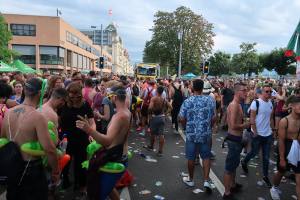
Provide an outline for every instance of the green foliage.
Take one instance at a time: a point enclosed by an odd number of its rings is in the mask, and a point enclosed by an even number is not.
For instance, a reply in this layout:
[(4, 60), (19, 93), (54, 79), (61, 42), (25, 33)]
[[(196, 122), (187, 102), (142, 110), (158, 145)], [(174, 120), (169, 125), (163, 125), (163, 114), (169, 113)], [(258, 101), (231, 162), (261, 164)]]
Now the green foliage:
[(287, 73), (291, 74), (295, 74), (296, 70), (296, 67), (290, 64), (296, 61), (294, 57), (290, 58), (285, 57), (284, 55), (285, 49), (281, 48), (278, 49), (275, 49), (273, 50), (269, 53), (265, 53), (260, 56), (260, 62), (263, 66), (265, 68), (269, 70), (273, 70), (273, 69), (280, 75), (286, 75)]
[(154, 17), (154, 24), (152, 38), (151, 40), (146, 42), (144, 51), (143, 62), (157, 62), (163, 67), (168, 65), (170, 67), (169, 71), (172, 72), (177, 69), (179, 57), (179, 52), (180, 40), (177, 33), (182, 32), (183, 35), (182, 40), (183, 47), (182, 56), (182, 72), (199, 72), (200, 68), (200, 63), (204, 57), (211, 52), (213, 45), (213, 36), (215, 35), (212, 30), (214, 26), (206, 20), (200, 15), (195, 14), (192, 10), (182, 6), (178, 8), (173, 12), (166, 12), (158, 11)]
[(215, 53), (208, 59), (208, 60), (210, 64), (209, 71), (209, 75), (218, 76), (224, 74), (229, 74), (230, 70), (230, 65), (231, 59), (230, 61), (231, 55), (224, 52), (219, 51)]
[(12, 58), (16, 56), (18, 54), (12, 50), (8, 49), (8, 42), (12, 39), (12, 35), (10, 31), (9, 31), (6, 23), (3, 16), (0, 14), (0, 50), (0, 60), (1, 60), (7, 63), (10, 63)]

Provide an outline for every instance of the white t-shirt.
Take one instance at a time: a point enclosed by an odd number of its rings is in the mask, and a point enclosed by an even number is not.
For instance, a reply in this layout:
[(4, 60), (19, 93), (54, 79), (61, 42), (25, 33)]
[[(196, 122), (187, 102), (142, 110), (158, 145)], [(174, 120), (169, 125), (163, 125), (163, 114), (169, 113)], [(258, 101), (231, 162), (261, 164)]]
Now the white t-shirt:
[[(258, 135), (265, 137), (266, 137), (272, 134), (272, 131), (270, 123), (270, 118), (273, 110), (273, 106), (271, 101), (266, 102), (259, 98), (258, 100), (259, 102), (259, 106), (255, 121), (256, 121), (256, 126)], [(255, 100), (251, 102), (250, 110), (256, 111), (257, 109)]]

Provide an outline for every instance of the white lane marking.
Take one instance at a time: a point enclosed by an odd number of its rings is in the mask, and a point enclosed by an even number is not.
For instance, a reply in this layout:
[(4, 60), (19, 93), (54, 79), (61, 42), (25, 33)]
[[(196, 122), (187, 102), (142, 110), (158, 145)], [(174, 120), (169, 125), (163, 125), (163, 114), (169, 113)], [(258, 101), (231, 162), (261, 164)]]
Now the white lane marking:
[[(209, 176), (210, 178), (213, 182), (220, 194), (223, 195), (225, 191), (225, 187), (224, 186), (220, 180), (213, 171), (211, 168)], [(186, 137), (181, 129), (178, 130), (180, 131), (178, 131), (183, 140), (186, 141)], [(200, 163), (203, 168), (202, 163), (202, 159), (200, 159)]]

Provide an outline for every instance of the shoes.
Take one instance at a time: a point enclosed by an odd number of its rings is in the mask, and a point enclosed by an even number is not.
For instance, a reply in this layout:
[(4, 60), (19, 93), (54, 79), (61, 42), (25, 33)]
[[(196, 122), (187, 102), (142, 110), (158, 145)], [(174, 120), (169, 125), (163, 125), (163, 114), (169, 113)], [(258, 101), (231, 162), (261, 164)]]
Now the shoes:
[(242, 168), (244, 172), (244, 173), (248, 174), (248, 168), (247, 163), (244, 162), (244, 160), (242, 160), (241, 163)]
[(142, 147), (146, 149), (149, 151), (153, 151), (153, 147), (150, 146), (150, 145), (146, 145)]
[(185, 184), (190, 187), (194, 187), (195, 184), (194, 181), (190, 180), (189, 176), (187, 177), (183, 177), (182, 179)]
[(264, 183), (268, 186), (266, 187), (272, 188), (272, 185), (268, 177), (264, 176), (263, 179)]
[(156, 155), (159, 157), (162, 157), (163, 156), (162, 152), (158, 151)]
[(213, 187), (212, 186), (210, 182), (206, 180), (205, 182), (204, 180), (204, 185), (205, 191), (206, 193), (211, 194), (212, 192)]
[(224, 200), (237, 200), (233, 195), (232, 193), (231, 193), (227, 195), (226, 196), (225, 192), (222, 198)]
[(238, 183), (235, 183), (235, 187), (232, 187), (230, 190), (231, 193), (237, 193), (242, 189), (243, 185)]
[(278, 189), (273, 186), (270, 190), (270, 194), (272, 199), (275, 200), (280, 200), (280, 193)]

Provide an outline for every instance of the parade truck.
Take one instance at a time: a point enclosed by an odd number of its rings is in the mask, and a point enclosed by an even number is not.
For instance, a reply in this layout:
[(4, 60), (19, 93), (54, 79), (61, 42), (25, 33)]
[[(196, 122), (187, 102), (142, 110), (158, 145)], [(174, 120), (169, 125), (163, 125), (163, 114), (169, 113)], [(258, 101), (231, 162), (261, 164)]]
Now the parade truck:
[(141, 79), (145, 79), (149, 78), (152, 79), (156, 79), (159, 75), (159, 64), (151, 63), (138, 63), (140, 64), (136, 64), (135, 69), (135, 77)]

